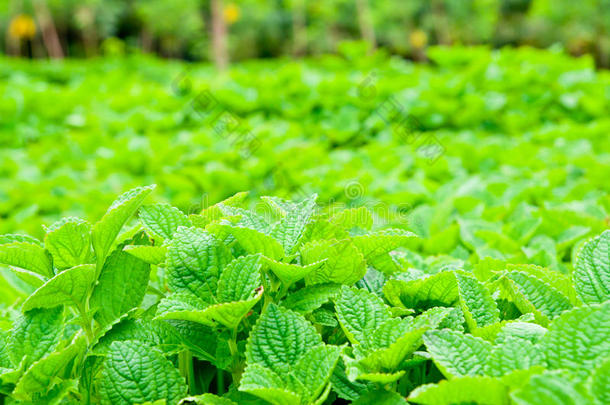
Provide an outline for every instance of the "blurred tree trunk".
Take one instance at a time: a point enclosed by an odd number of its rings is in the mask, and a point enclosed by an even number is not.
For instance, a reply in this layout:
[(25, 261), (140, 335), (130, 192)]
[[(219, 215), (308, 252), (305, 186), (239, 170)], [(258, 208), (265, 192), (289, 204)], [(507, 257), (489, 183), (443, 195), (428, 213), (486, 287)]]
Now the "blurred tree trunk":
[(217, 69), (224, 70), (227, 68), (229, 60), (227, 46), (227, 30), (223, 12), (223, 4), (222, 0), (210, 0), (211, 12), (213, 57)]
[(306, 18), (306, 0), (294, 0), (292, 15), (293, 47), (293, 55), (298, 57), (303, 55), (306, 53), (307, 43)]
[(46, 0), (36, 0), (33, 2), (35, 15), (41, 30), (43, 40), (48, 53), (51, 58), (57, 58), (62, 59), (64, 55), (56, 28), (53, 19), (45, 1)]
[(359, 26), (362, 38), (370, 44), (371, 49), (375, 49), (376, 45), (376, 38), (374, 29), (371, 9), (368, 0), (356, 0), (356, 6)]

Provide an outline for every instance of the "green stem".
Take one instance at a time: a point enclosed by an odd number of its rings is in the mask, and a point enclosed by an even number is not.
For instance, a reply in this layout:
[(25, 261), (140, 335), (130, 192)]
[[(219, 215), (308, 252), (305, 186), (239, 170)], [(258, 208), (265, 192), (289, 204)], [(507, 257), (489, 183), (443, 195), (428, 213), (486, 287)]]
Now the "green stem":
[(217, 372), (217, 395), (221, 395), (224, 394), (224, 372), (222, 369), (218, 369)]
[(287, 293), (289, 288), (288, 284), (282, 283), (279, 291), (276, 297), (276, 298), (275, 302), (278, 303), (282, 300)]
[(236, 386), (241, 377), (240, 361), (239, 357), (240, 357), (237, 344), (237, 327), (231, 331), (231, 337), (228, 341), (228, 343), (232, 359), (231, 372), (234, 386), (235, 384)]
[(87, 305), (81, 304), (77, 306), (80, 317), (81, 325), (86, 334), (89, 345), (93, 341), (94, 337), (92, 327), (92, 320), (89, 316), (87, 308), (86, 309)]
[(192, 395), (196, 395), (197, 391), (194, 371), (193, 362), (193, 358), (189, 350), (185, 350), (179, 354), (179, 367), (181, 375), (186, 379), (189, 387), (189, 393)]

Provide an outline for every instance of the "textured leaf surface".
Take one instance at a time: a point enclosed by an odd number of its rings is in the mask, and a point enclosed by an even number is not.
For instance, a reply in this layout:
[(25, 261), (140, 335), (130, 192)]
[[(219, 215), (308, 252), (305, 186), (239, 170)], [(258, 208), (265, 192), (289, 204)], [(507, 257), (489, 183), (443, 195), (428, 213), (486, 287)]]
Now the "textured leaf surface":
[(601, 235), (586, 243), (578, 254), (573, 274), (574, 285), (581, 300), (586, 303), (602, 303), (610, 298), (610, 230), (606, 230)]
[(415, 389), (409, 396), (409, 401), (414, 403), (428, 405), (449, 405), (473, 403), (488, 405), (509, 405), (508, 393), (506, 388), (501, 381), (489, 377), (475, 376), (466, 376), (448, 380), (444, 380), (437, 384), (422, 385)]
[(144, 262), (154, 265), (159, 265), (163, 264), (166, 258), (167, 252), (167, 246), (156, 246), (134, 245), (128, 245), (123, 248), (124, 251), (141, 260)]
[(499, 321), (499, 311), (495, 302), (486, 287), (473, 277), (459, 272), (455, 274), (457, 282), (460, 306), (463, 312), (467, 324), (470, 330), (496, 323)]
[(546, 366), (544, 356), (537, 347), (528, 340), (521, 339), (513, 337), (506, 337), (502, 343), (493, 347), (484, 370), (486, 375), (495, 376), (502, 376), (516, 370), (527, 369), (536, 366)]
[(476, 337), (445, 329), (445, 330), (428, 331), (424, 336), (424, 342), (436, 365), (447, 378), (465, 376), (482, 375), (484, 368), (492, 349), (492, 345), (481, 339)]
[(292, 366), (311, 348), (321, 343), (321, 338), (313, 326), (300, 315), (292, 311), (270, 304), (258, 320), (249, 337), (246, 348), (246, 355), (248, 364), (256, 363), (273, 370), (282, 370), (287, 366)]
[(139, 217), (149, 235), (154, 238), (160, 240), (171, 239), (174, 233), (180, 226), (187, 227), (192, 226), (191, 222), (185, 214), (177, 208), (168, 204), (158, 203), (159, 204), (147, 205), (142, 207), (139, 212)]
[(556, 371), (532, 376), (528, 383), (517, 391), (511, 393), (511, 398), (514, 403), (520, 405), (555, 404), (576, 405), (588, 405), (592, 404), (593, 399), (583, 388), (578, 386), (566, 375)]
[(383, 289), (384, 295), (392, 305), (408, 308), (428, 308), (436, 306), (452, 306), (458, 299), (458, 291), (456, 279), (454, 273), (450, 271), (445, 271), (434, 275), (412, 280), (392, 279), (387, 281)]
[(101, 268), (116, 238), (124, 225), (127, 221), (137, 210), (144, 200), (154, 189), (155, 185), (135, 188), (121, 195), (113, 202), (101, 220), (96, 223), (92, 229), (92, 242), (96, 257), (98, 270)]
[(274, 405), (300, 404), (303, 392), (293, 392), (299, 389), (290, 389), (286, 381), (279, 375), (272, 370), (264, 367), (258, 364), (251, 364), (246, 367), (241, 380), (239, 389), (261, 398)]
[(30, 365), (39, 360), (49, 353), (53, 351), (62, 338), (63, 332), (63, 308), (58, 307), (53, 309), (43, 309), (33, 310), (19, 317), (10, 333), (7, 346), (12, 363), (16, 365), (21, 363), (22, 359), (27, 356), (26, 365)]
[(314, 271), (325, 265), (326, 260), (315, 262), (311, 264), (303, 266), (295, 264), (282, 263), (266, 257), (263, 257), (264, 262), (266, 267), (270, 269), (284, 284), (291, 285), (295, 282), (302, 279)]
[(309, 402), (315, 401), (320, 395), (328, 383), (340, 356), (341, 351), (340, 347), (328, 345), (320, 345), (312, 348), (301, 357), (293, 369), (293, 372), (296, 377), (304, 386), (307, 391), (305, 396)]
[(89, 223), (78, 218), (70, 217), (61, 220), (51, 225), (47, 231), (44, 241), (45, 247), (53, 257), (53, 262), (56, 268), (61, 269), (70, 268), (82, 264), (88, 263), (91, 253), (91, 227)]
[(361, 289), (349, 288), (344, 286), (341, 291), (341, 295), (336, 301), (336, 308), (338, 319), (349, 340), (354, 344), (359, 344), (368, 345), (373, 334), (378, 327), (391, 318), (391, 314), (388, 308), (381, 299), (373, 294)]
[(184, 380), (180, 375), (178, 371), (169, 360), (165, 359), (160, 352), (137, 341), (112, 342), (107, 358), (105, 361), (99, 385), (100, 392), (104, 403), (111, 404), (128, 404), (128, 405), (150, 401), (165, 400), (167, 404), (175, 404), (187, 394), (187, 388)]
[(313, 311), (337, 296), (341, 290), (341, 286), (338, 284), (332, 284), (318, 284), (304, 287), (289, 295), (282, 303), (283, 306), (287, 308), (298, 312), (305, 313)]
[(218, 396), (209, 393), (207, 394), (199, 395), (185, 398), (180, 401), (180, 405), (192, 404), (197, 405), (239, 405), (227, 398), (218, 397)]
[(199, 297), (205, 301), (212, 301), (216, 292), (218, 280), (222, 270), (231, 260), (231, 254), (228, 248), (207, 232), (198, 228), (188, 228), (180, 227), (176, 233), (168, 249), (166, 263), (169, 287), (174, 292), (189, 292)]
[(332, 240), (328, 241), (317, 241), (308, 243), (301, 248), (301, 257), (304, 265), (310, 265), (325, 260), (325, 264), (307, 275), (306, 282), (308, 285), (322, 283), (336, 283), (350, 285), (355, 283), (365, 275), (366, 271), (366, 264), (363, 256), (356, 247), (350, 240)]
[(412, 239), (417, 237), (414, 233), (400, 229), (388, 229), (365, 235), (353, 237), (353, 242), (358, 249), (363, 254), (368, 265), (386, 274), (391, 274), (399, 270), (398, 266), (392, 259), (389, 253), (397, 248), (408, 245)]
[(261, 254), (275, 260), (283, 259), (284, 253), (282, 245), (272, 237), (256, 230), (244, 227), (216, 224), (210, 224), (206, 229), (210, 232), (216, 234), (231, 234), (244, 250), (249, 254)]
[(28, 242), (14, 242), (0, 245), (0, 264), (3, 264), (18, 267), (51, 278), (54, 274), (50, 255), (40, 245)]
[(108, 257), (103, 266), (97, 283), (94, 288), (90, 301), (91, 308), (96, 310), (95, 319), (103, 325), (109, 324), (130, 310), (139, 306), (144, 298), (149, 281), (150, 271), (150, 265), (123, 251), (119, 248)]
[(583, 378), (591, 372), (600, 361), (610, 353), (610, 302), (600, 305), (577, 308), (563, 314), (551, 324), (547, 333), (540, 341), (540, 349), (545, 355), (550, 368), (571, 370), (578, 377)]
[(246, 300), (252, 298), (254, 294), (254, 290), (261, 285), (261, 275), (260, 270), (262, 266), (262, 259), (260, 255), (249, 255), (237, 258), (227, 265), (223, 271), (218, 282), (217, 299), (220, 302), (228, 302)]
[(76, 308), (80, 308), (84, 307), (84, 302), (95, 281), (96, 270), (95, 265), (89, 264), (84, 264), (68, 269), (58, 274), (49, 280), (28, 297), (24, 303), (22, 309), (24, 312), (36, 308), (51, 308), (59, 305), (66, 304), (72, 305)]
[(591, 389), (593, 394), (601, 404), (606, 404), (610, 403), (610, 354), (601, 365), (597, 367), (592, 376), (592, 380)]
[(285, 253), (289, 256), (296, 246), (304, 232), (306, 227), (312, 216), (315, 208), (317, 195), (311, 197), (306, 199), (287, 211), (284, 217), (272, 229), (270, 236), (277, 240), (282, 246)]
[(81, 338), (59, 351), (53, 352), (47, 357), (34, 363), (25, 373), (18, 382), (13, 393), (14, 396), (23, 400), (31, 400), (36, 398), (36, 395), (43, 394), (49, 391), (59, 378), (68, 378), (70, 373), (69, 367), (74, 359), (86, 349), (86, 341), (82, 335)]
[(570, 309), (572, 306), (568, 299), (553, 287), (534, 277), (523, 272), (513, 271), (505, 274), (502, 285), (510, 292), (517, 307), (523, 313), (533, 313), (537, 321), (544, 326), (548, 324), (548, 320), (552, 320), (566, 310)]

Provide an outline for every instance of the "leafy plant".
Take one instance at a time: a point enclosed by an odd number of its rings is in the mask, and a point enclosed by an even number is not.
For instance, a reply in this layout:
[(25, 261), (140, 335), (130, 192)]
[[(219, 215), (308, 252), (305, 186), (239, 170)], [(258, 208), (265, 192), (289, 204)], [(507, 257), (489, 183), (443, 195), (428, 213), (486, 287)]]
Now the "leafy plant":
[(357, 403), (480, 404), (542, 404), (570, 399), (574, 403), (607, 403), (610, 356), (610, 260), (610, 230), (582, 245), (571, 276), (547, 268), (504, 262), (453, 263), (442, 267), (415, 268), (407, 259), (417, 235), (401, 229), (372, 229), (371, 213), (362, 208), (327, 214), (318, 209), (315, 195), (298, 202), (263, 196), (258, 211), (244, 208), (245, 192), (189, 216), (167, 204), (143, 205), (155, 186), (134, 188), (117, 198), (99, 221), (92, 225), (80, 219), (66, 218), (48, 228), (43, 242), (28, 236), (11, 234), (0, 236), (0, 262), (10, 267), (15, 276), (35, 289), (26, 299), (5, 310), (0, 321), (0, 391), (8, 403), (223, 404), (329, 404), (342, 399)]

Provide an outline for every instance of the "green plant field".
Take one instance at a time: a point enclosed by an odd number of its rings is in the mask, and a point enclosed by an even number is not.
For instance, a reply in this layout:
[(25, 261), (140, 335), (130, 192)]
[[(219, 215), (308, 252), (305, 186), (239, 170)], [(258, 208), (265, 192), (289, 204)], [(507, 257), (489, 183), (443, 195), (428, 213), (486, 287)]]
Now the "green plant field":
[(0, 179), (0, 403), (207, 404), (548, 404), (552, 403), (603, 404), (610, 402), (610, 73), (595, 70), (591, 58), (573, 58), (555, 50), (463, 48), (429, 48), (429, 63), (415, 64), (377, 52), (369, 56), (362, 45), (346, 44), (339, 55), (300, 60), (246, 61), (219, 75), (208, 65), (163, 61), (142, 56), (42, 64), (3, 58), (0, 64)]

